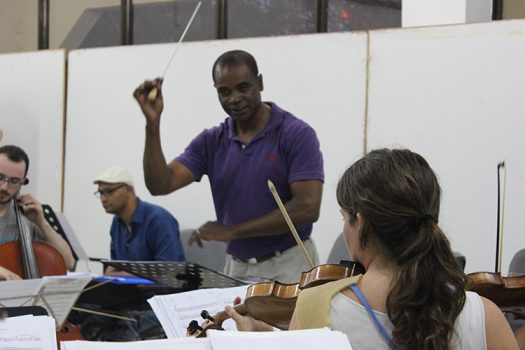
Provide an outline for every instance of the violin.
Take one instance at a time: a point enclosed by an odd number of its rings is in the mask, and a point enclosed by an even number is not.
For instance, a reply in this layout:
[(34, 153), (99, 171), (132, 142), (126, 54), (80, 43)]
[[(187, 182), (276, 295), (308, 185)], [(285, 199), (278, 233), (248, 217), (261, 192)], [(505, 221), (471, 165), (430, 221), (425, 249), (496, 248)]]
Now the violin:
[[(302, 272), (299, 283), (293, 284), (284, 284), (276, 281), (256, 283), (249, 286), (246, 295), (244, 303), (235, 306), (234, 308), (238, 313), (250, 316), (257, 320), (262, 321), (274, 327), (284, 330), (288, 329), (294, 311), (297, 298), (301, 290), (329, 282), (353, 276), (364, 273), (364, 269), (362, 265), (357, 262), (343, 261), (339, 264), (328, 264), (317, 266), (306, 272)], [(195, 337), (205, 337), (207, 329), (215, 329), (222, 330), (222, 323), (229, 317), (224, 310), (211, 317), (205, 309), (201, 313), (201, 317), (205, 319), (204, 323), (199, 326), (197, 321), (192, 321), (187, 329), (187, 335)]]
[(500, 194), (500, 170), (505, 169), (505, 163), (501, 161), (498, 165), (498, 187), (497, 191), (498, 195), (497, 212), (496, 249), (495, 272), (478, 272), (468, 274), (467, 290), (472, 291), (492, 301), (504, 312), (509, 312), (514, 314), (520, 318), (525, 318), (525, 276), (509, 277), (503, 277), (499, 271), (501, 271), (501, 243), (503, 235), (503, 210), (500, 210), (504, 203), (505, 185), (503, 188), (503, 195)]
[(476, 293), (494, 302), (500, 308), (502, 312), (507, 312), (512, 313), (521, 318), (525, 318), (525, 276), (507, 277), (502, 277), (500, 273), (480, 272), (468, 274), (469, 281), (467, 289)]
[[(312, 266), (311, 270), (301, 273), (300, 283), (294, 284), (284, 284), (276, 281), (257, 283), (249, 286), (244, 303), (233, 307), (238, 313), (250, 316), (257, 320), (262, 321), (274, 327), (284, 330), (288, 329), (295, 307), (298, 295), (302, 289), (309, 288), (325, 283), (353, 276), (364, 273), (364, 267), (357, 262), (343, 261), (339, 264), (328, 264), (315, 266), (307, 252), (282, 202), (272, 181), (268, 179), (268, 186), (293, 236), (305, 259)], [(200, 315), (206, 320), (200, 327), (197, 321), (192, 321), (187, 328), (187, 335), (195, 337), (205, 337), (207, 329), (216, 329), (223, 330), (222, 323), (229, 317), (224, 310), (211, 317), (207, 311), (203, 310)]]

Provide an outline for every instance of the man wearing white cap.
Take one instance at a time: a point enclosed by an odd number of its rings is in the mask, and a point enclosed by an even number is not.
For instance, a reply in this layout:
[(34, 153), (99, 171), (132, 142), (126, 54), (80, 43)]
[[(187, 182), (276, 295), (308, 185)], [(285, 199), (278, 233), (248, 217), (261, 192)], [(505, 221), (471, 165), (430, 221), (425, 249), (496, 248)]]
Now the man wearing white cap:
[[(110, 167), (97, 176), (93, 182), (98, 188), (95, 194), (99, 198), (106, 212), (114, 215), (110, 231), (111, 239), (111, 259), (116, 260), (139, 261), (184, 261), (185, 257), (180, 239), (178, 222), (168, 211), (161, 207), (141, 200), (135, 194), (133, 179), (128, 171), (121, 167)], [(86, 320), (82, 321), (82, 335), (88, 340), (121, 341), (132, 341), (141, 340), (141, 333), (155, 329), (163, 330), (153, 310), (130, 310), (126, 316), (133, 318), (135, 322), (127, 320), (111, 320), (104, 316), (92, 315)], [(128, 274), (108, 265), (105, 271), (106, 275)]]
[[(111, 240), (111, 259), (116, 260), (143, 261), (185, 261), (183, 247), (180, 240), (179, 226), (177, 221), (168, 211), (161, 207), (141, 200), (135, 195), (133, 179), (127, 170), (121, 167), (113, 167), (103, 171), (93, 182), (98, 185), (98, 189), (95, 193), (100, 199), (104, 208), (107, 213), (115, 214), (110, 230)], [(111, 266), (104, 273), (113, 274), (120, 272)]]

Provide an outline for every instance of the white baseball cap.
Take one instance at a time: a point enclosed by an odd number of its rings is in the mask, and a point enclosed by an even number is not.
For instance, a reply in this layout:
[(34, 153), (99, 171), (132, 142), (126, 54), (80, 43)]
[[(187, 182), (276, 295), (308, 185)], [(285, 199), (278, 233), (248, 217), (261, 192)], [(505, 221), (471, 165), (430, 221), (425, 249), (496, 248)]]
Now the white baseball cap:
[(134, 187), (133, 179), (129, 172), (125, 168), (116, 166), (105, 170), (101, 174), (97, 176), (93, 182), (94, 184), (105, 183), (123, 183), (131, 187)]

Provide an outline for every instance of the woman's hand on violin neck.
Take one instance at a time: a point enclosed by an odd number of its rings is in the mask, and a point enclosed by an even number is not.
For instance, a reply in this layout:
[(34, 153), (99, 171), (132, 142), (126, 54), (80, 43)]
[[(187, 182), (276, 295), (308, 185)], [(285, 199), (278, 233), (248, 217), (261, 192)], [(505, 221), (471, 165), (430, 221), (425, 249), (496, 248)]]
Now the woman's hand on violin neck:
[(273, 327), (269, 325), (264, 322), (253, 319), (252, 317), (239, 314), (234, 308), (230, 306), (226, 306), (225, 311), (230, 318), (235, 321), (237, 329), (240, 331), (273, 331)]

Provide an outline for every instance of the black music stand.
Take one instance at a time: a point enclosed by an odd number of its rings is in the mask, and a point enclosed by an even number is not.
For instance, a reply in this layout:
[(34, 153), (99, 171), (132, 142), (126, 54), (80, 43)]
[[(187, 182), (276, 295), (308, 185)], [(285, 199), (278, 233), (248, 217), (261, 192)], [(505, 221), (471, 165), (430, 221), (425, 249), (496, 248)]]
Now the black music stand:
[(27, 315), (39, 316), (41, 315), (45, 316), (49, 315), (46, 309), (41, 306), (36, 305), (32, 306), (9, 307), (0, 307), (0, 319), (6, 317), (14, 317), (18, 316)]
[(112, 266), (118, 269), (156, 282), (165, 286), (175, 288), (181, 291), (188, 291), (207, 288), (224, 288), (240, 286), (247, 284), (243, 281), (224, 274), (207, 268), (196, 263), (184, 262), (150, 261), (133, 261), (101, 260), (103, 264)]
[(67, 235), (54, 211), (50, 206), (46, 204), (42, 204), (44, 216), (46, 220), (59, 235), (67, 242), (70, 247), (76, 264), (79, 258), (76, 253), (71, 244)]

